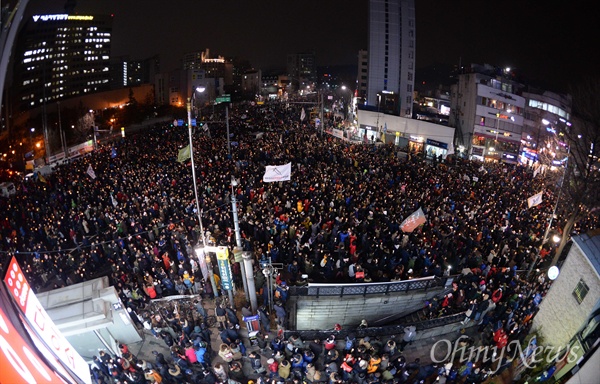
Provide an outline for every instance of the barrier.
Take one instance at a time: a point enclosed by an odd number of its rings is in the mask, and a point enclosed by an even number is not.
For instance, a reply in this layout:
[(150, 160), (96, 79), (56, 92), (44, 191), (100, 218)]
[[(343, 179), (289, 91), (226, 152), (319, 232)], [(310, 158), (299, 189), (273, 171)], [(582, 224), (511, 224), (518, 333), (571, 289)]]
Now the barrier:
[(341, 297), (351, 295), (360, 295), (377, 294), (377, 295), (412, 291), (415, 290), (426, 290), (435, 287), (445, 287), (450, 285), (454, 278), (454, 276), (440, 278), (440, 277), (431, 276), (429, 277), (394, 282), (374, 283), (335, 284), (317, 284), (311, 283), (306, 286), (291, 286), (289, 292), (290, 295), (304, 296), (337, 296)]

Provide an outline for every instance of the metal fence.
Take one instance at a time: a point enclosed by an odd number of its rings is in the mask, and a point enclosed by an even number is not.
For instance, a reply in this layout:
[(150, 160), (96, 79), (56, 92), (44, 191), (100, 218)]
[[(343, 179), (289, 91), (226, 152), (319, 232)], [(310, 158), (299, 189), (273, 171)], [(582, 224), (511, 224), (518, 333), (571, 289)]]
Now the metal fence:
[(436, 287), (444, 287), (451, 284), (454, 276), (448, 277), (429, 277), (417, 279), (394, 282), (376, 283), (334, 284), (314, 284), (312, 283), (307, 286), (294, 286), (290, 287), (289, 294), (299, 296), (335, 296), (368, 295), (373, 294), (377, 295), (406, 292), (417, 290), (425, 290)]
[(404, 333), (404, 328), (410, 325), (416, 326), (417, 331), (421, 331), (456, 323), (465, 319), (465, 312), (458, 313), (442, 317), (430, 319), (415, 323), (409, 324), (402, 324), (377, 327), (371, 327), (359, 329), (343, 329), (339, 331), (329, 330), (286, 330), (283, 335), (286, 339), (293, 335), (297, 335), (303, 340), (323, 340), (331, 335), (335, 335), (336, 339), (344, 339), (347, 335), (352, 334), (357, 338), (368, 337), (399, 335)]

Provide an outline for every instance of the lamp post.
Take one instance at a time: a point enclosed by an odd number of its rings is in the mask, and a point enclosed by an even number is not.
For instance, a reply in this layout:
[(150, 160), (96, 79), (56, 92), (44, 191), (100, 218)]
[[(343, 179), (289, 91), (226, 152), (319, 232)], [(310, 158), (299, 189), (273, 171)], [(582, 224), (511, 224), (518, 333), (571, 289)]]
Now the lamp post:
[(198, 120), (198, 116), (199, 117), (201, 118), (202, 114), (201, 116), (202, 109), (197, 107), (196, 104), (196, 100), (195, 96), (196, 92), (200, 93), (204, 93), (206, 89), (206, 88), (202, 86), (199, 86), (194, 89), (192, 97), (193, 101), (193, 103), (192, 107), (195, 113), (194, 117)]
[[(189, 143), (191, 163), (193, 183), (197, 217), (199, 223), (203, 248), (207, 246), (203, 227), (202, 218), (202, 211), (199, 202), (195, 169), (193, 148), (192, 131), (191, 106), (191, 99), (195, 99), (195, 94), (196, 89), (193, 93), (191, 98), (188, 98), (187, 106), (188, 128)], [(214, 279), (214, 274), (211, 261), (208, 256), (206, 259), (208, 270), (208, 274), (215, 297), (218, 297), (218, 291)]]
[(33, 153), (34, 149), (34, 146), (32, 137), (34, 132), (35, 132), (35, 128), (31, 127), (33, 128), (30, 128), (30, 144), (31, 150)]
[[(237, 180), (232, 176), (231, 179), (231, 196), (232, 210), (234, 225), (235, 236), (236, 242), (236, 246), (241, 249), (242, 247), (241, 236), (240, 232), (238, 215), (237, 206), (236, 194), (234, 188), (238, 186)], [(245, 270), (242, 265), (241, 272), (242, 278), (246, 299), (250, 300), (248, 289), (247, 280)]]
[[(559, 190), (555, 205), (547, 227), (539, 249), (537, 253), (533, 262), (529, 268), (527, 275), (528, 278), (537, 262), (538, 262), (540, 253), (544, 245), (548, 240), (553, 221), (556, 214), (559, 202), (561, 197), (564, 180), (566, 174), (568, 170), (568, 162), (570, 154), (570, 145), (567, 148), (567, 159), (565, 163), (564, 173), (563, 174), (560, 181)], [(555, 256), (555, 259), (558, 259), (558, 256)], [(557, 238), (557, 235), (553, 236)]]

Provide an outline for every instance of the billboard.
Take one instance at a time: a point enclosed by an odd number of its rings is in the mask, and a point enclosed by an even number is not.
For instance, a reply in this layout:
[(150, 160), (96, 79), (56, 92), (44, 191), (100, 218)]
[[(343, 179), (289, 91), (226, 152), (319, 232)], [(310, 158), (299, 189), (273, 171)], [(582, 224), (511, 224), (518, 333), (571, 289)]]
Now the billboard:
[[(19, 327), (25, 331), (25, 337), (11, 337), (13, 344), (6, 345), (4, 335), (0, 336), (0, 344), (3, 354), (2, 358), (7, 360), (12, 368), (21, 376), (22, 380), (10, 381), (5, 382), (31, 382), (36, 383), (50, 382), (91, 383), (91, 377), (88, 365), (60, 332), (48, 315), (35, 295), (21, 270), (15, 257), (13, 257), (9, 265), (4, 280), (6, 290), (2, 289), (3, 297), (7, 294), (17, 306), (18, 321), (5, 321), (12, 311), (12, 305), (3, 305), (0, 322), (0, 332), (10, 335), (10, 330)], [(4, 347), (25, 351), (26, 347), (30, 347), (24, 354), (35, 370), (42, 375), (43, 380), (28, 380), (34, 376), (24, 359), (18, 359), (18, 355), (12, 353)], [(52, 375), (57, 375), (64, 380), (51, 380)], [(24, 347), (20, 345), (30, 340), (33, 344)], [(40, 360), (44, 361), (44, 365), (35, 363)], [(7, 326), (11, 322), (11, 329)], [(9, 304), (3, 300), (3, 304)]]

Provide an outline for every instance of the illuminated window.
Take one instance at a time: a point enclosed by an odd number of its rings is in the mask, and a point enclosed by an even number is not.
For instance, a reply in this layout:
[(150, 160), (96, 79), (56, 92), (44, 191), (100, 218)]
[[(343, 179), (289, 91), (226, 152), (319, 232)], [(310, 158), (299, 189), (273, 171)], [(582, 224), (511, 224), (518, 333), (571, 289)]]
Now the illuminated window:
[(589, 291), (589, 287), (587, 285), (583, 280), (584, 279), (580, 279), (580, 280), (575, 288), (573, 292), (573, 295), (576, 299), (579, 305), (582, 302)]

